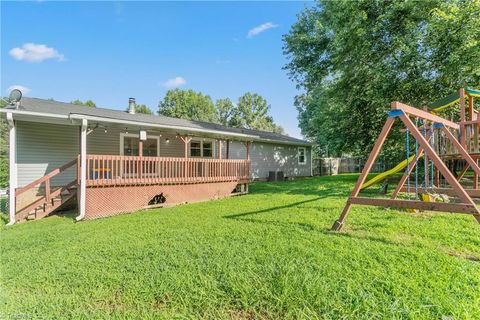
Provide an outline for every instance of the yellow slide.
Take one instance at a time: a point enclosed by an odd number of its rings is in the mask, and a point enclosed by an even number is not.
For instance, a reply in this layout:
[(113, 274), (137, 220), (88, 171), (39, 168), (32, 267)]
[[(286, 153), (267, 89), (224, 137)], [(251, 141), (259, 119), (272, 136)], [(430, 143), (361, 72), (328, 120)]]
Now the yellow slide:
[[(399, 172), (404, 169), (407, 165), (407, 160), (404, 160), (401, 162), (393, 168), (377, 175), (368, 181), (364, 183), (361, 187), (361, 189), (364, 189), (369, 187), (375, 184), (380, 182), (386, 178), (391, 175)], [(409, 164), (410, 163), (411, 163), (415, 157), (415, 154), (408, 159)], [(419, 154), (419, 158), (423, 158), (423, 153)]]

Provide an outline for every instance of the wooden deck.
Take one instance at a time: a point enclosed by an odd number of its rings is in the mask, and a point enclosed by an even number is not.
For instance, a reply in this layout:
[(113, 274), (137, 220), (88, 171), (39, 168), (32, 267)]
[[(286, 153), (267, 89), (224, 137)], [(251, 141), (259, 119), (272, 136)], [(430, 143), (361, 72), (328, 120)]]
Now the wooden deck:
[(224, 182), (230, 182), (234, 181), (247, 182), (250, 178), (250, 160), (213, 159), (195, 158), (153, 157), (125, 156), (101, 155), (87, 155), (87, 177), (86, 181), (87, 187), (96, 186), (114, 186), (137, 185), (168, 184), (203, 183)]

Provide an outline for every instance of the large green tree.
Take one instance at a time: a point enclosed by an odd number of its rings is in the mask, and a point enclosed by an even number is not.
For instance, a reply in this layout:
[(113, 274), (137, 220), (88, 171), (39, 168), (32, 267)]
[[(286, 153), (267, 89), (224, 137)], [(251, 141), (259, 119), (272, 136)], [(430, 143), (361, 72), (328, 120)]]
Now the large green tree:
[(218, 119), (217, 112), (210, 96), (191, 90), (185, 90), (175, 89), (167, 91), (167, 92), (163, 100), (159, 102), (159, 108), (158, 113), (161, 115), (185, 119), (210, 122), (218, 123)]
[(229, 98), (225, 98), (227, 99), (217, 99), (215, 103), (215, 106), (217, 110), (218, 115), (219, 123), (223, 125), (228, 126), (230, 125), (230, 121), (236, 107), (233, 103)]
[[(135, 113), (140, 114), (142, 114), (153, 115), (153, 111), (147, 106), (144, 104), (136, 104), (135, 107)], [(128, 106), (125, 111), (128, 112), (129, 110)]]
[[(8, 152), (9, 148), (8, 135), (8, 125), (5, 117), (0, 117), (0, 188), (6, 188), (8, 185)], [(0, 100), (0, 108), (3, 108), (8, 105), (6, 97)]]
[(228, 122), (230, 126), (235, 127), (252, 129), (279, 133), (283, 133), (283, 128), (275, 124), (272, 117), (268, 115), (270, 108), (270, 106), (265, 98), (258, 94), (247, 92), (239, 98), (237, 105), (231, 112), (231, 116)]
[(95, 102), (91, 100), (87, 100), (84, 102), (78, 99), (71, 101), (71, 103), (77, 105), (81, 105), (91, 107), (96, 107), (96, 103)]
[[(322, 153), (366, 155), (369, 151), (383, 124), (391, 101), (400, 101), (420, 107), (466, 86), (477, 86), (480, 82), (480, 0), (458, 1), (427, 0), (423, 1), (376, 1), (366, 0), (350, 1), (340, 0), (336, 1), (318, 1), (315, 6), (304, 9), (288, 34), (284, 36), (284, 53), (289, 61), (285, 68), (303, 93), (296, 97), (295, 104), (299, 112), (300, 126), (303, 134), (319, 144)], [(403, 153), (403, 135), (394, 132), (385, 151), (390, 155)]]

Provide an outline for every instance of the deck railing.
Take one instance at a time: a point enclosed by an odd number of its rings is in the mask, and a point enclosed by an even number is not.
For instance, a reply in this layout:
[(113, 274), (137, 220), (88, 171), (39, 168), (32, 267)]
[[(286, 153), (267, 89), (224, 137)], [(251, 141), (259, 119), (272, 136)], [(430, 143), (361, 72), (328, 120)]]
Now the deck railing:
[[(460, 124), (464, 127), (466, 147), (467, 152), (471, 154), (480, 153), (480, 124), (478, 120), (472, 121), (466, 121)], [(455, 155), (460, 154), (456, 148), (443, 132), (440, 131), (436, 133), (435, 139), (435, 143), (437, 151), (440, 155)], [(460, 141), (462, 140), (458, 131), (450, 129), (453, 135)]]
[(92, 155), (87, 155), (87, 186), (123, 185), (140, 184), (194, 183), (201, 183), (231, 181), (248, 180), (250, 176), (250, 160), (211, 159), (199, 158), (148, 157), (130, 156)]

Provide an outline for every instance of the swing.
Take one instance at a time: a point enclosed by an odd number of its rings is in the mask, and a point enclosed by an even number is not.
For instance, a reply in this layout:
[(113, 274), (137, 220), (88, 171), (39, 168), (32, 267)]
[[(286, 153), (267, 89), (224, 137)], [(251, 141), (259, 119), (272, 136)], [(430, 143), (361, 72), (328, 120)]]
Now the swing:
[[(438, 194), (434, 192), (434, 165), (432, 160), (427, 160), (427, 156), (425, 154), (424, 161), (424, 193), (418, 193), (419, 198), (424, 202), (440, 202), (449, 203), (449, 196), (442, 194)], [(432, 128), (430, 131), (431, 137), (430, 144), (434, 149), (435, 136)], [(424, 121), (424, 135), (427, 139), (426, 121)], [(430, 182), (427, 175), (428, 171), (428, 168), (429, 164), (431, 168), (430, 177)], [(416, 170), (416, 176), (418, 173), (418, 170)], [(418, 181), (417, 175), (415, 180)]]
[[(407, 174), (410, 173), (410, 168), (409, 155), (410, 151), (409, 144), (409, 131), (407, 127), (406, 132), (406, 149), (407, 165), (406, 170)], [(418, 167), (419, 166), (415, 165), (415, 197), (418, 197)], [(410, 199), (410, 174), (407, 179), (407, 194), (409, 201)], [(419, 160), (418, 159), (418, 143), (415, 139), (415, 161)], [(419, 211), (418, 209), (406, 208), (406, 212), (413, 213), (418, 213)], [(418, 119), (417, 117), (415, 124), (416, 127), (418, 127)]]

